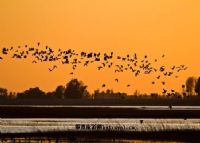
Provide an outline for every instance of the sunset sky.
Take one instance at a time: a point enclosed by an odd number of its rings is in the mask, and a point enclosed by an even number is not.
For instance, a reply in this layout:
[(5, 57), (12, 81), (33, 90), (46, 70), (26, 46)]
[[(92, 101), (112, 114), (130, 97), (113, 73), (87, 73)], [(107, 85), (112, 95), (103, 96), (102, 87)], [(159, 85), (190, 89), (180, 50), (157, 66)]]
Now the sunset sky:
[[(135, 52), (142, 56), (146, 53), (152, 59), (161, 57), (164, 53), (167, 56), (159, 64), (172, 65), (177, 65), (184, 64), (188, 66), (188, 70), (181, 73), (178, 79), (172, 78), (168, 80), (166, 88), (174, 88), (178, 91), (181, 91), (181, 86), (185, 81), (188, 76), (200, 76), (200, 0), (44, 0), (0, 0), (0, 48), (20, 45), (22, 46), (26, 45), (36, 46), (38, 41), (44, 46), (48, 45), (54, 49), (60, 48), (65, 49), (71, 48), (79, 51), (83, 50), (88, 51), (108, 52), (112, 51), (118, 54), (126, 54)], [(0, 62), (0, 87), (6, 88), (10, 91), (22, 91), (30, 87), (38, 86), (45, 91), (51, 91), (55, 89), (57, 85), (64, 85), (72, 78), (77, 78), (83, 81), (91, 92), (95, 89), (100, 88), (102, 83), (106, 83), (107, 87), (116, 91), (126, 92), (132, 94), (137, 88), (141, 93), (160, 92), (163, 87), (160, 85), (150, 85), (154, 76), (143, 76), (135, 78), (129, 73), (124, 73), (118, 76), (121, 82), (117, 84), (113, 80), (116, 76), (111, 69), (99, 72), (92, 66), (88, 68), (79, 68), (73, 77), (69, 75), (71, 69), (69, 66), (61, 65), (53, 72), (49, 72), (48, 68), (52, 63), (31, 64), (31, 60), (26, 60), (18, 61), (7, 57)], [(134, 85), (130, 88), (125, 87), (128, 82)]]

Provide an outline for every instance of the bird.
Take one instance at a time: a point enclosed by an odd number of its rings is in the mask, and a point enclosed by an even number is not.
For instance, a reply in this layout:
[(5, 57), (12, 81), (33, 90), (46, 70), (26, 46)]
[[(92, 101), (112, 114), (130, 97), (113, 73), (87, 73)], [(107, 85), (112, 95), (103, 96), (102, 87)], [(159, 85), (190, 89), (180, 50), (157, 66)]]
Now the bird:
[(185, 85), (182, 85), (182, 88), (185, 88)]
[(162, 81), (162, 85), (165, 85), (165, 81)]
[(8, 53), (8, 49), (7, 48), (3, 48), (2, 50), (2, 54), (7, 55)]
[(116, 77), (115, 81), (118, 82), (119, 81)]
[(168, 76), (170, 76), (174, 73), (172, 72), (170, 72), (169, 71)]
[(175, 78), (178, 78), (178, 76), (175, 76)]
[(135, 52), (134, 57), (136, 60), (137, 58), (137, 54)]
[(165, 67), (163, 66), (162, 67), (161, 65), (160, 70), (162, 73), (165, 69)]
[[(96, 69), (99, 70), (109, 68), (115, 73), (123, 73), (129, 70), (133, 75), (134, 78), (140, 75), (156, 73), (157, 75), (155, 78), (160, 81), (161, 76), (169, 77), (178, 78), (178, 73), (187, 70), (187, 66), (183, 64), (179, 65), (180, 66), (174, 65), (168, 68), (164, 65), (156, 66), (151, 63), (148, 55), (146, 54), (140, 59), (137, 53), (132, 53), (134, 54), (129, 53), (124, 56), (120, 55), (116, 55), (113, 51), (109, 52), (95, 52), (91, 51), (87, 52), (83, 51), (78, 52), (72, 49), (68, 49), (62, 50), (60, 47), (58, 50), (54, 50), (47, 45), (43, 48), (45, 49), (39, 48), (42, 45), (38, 42), (36, 47), (29, 46), (24, 44), (25, 46), (12, 47), (8, 49), (4, 47), (0, 54), (0, 60), (4, 59), (1, 54), (6, 55), (12, 54), (11, 58), (18, 59), (27, 59), (28, 57), (33, 58), (32, 63), (47, 62), (56, 63), (54, 62), (59, 62), (64, 65), (71, 65), (71, 69), (74, 70), (81, 65), (86, 68), (91, 64), (97, 64)], [(55, 65), (52, 67), (48, 67), (49, 71), (53, 71), (55, 68), (59, 68)], [(119, 82), (119, 79), (116, 77), (113, 82)], [(154, 62), (158, 62), (160, 60), (155, 57)], [(151, 84), (155, 84), (158, 82), (152, 81)], [(165, 86), (165, 81), (160, 82)], [(130, 84), (126, 84), (127, 87), (131, 86)], [(104, 83), (102, 86), (103, 87), (107, 86)], [(166, 57), (163, 53), (162, 58)], [(167, 93), (167, 91), (163, 90), (164, 93)], [(69, 73), (72, 75), (74, 72)], [(8, 52), (12, 50), (14, 52)], [(177, 76), (171, 76), (175, 74)]]
[(48, 68), (51, 73), (53, 70), (54, 69)]
[(56, 64), (55, 66), (54, 64), (53, 68), (57, 68)]
[(160, 79), (160, 75), (155, 78)]
[(50, 73), (51, 72), (56, 68), (58, 67), (55, 65), (51, 68), (49, 68)]
[(170, 69), (174, 70), (176, 66), (174, 66)]
[(164, 94), (167, 93), (167, 90), (165, 89), (164, 88), (162, 93)]
[(100, 66), (99, 65), (98, 70), (100, 70), (104, 67)]

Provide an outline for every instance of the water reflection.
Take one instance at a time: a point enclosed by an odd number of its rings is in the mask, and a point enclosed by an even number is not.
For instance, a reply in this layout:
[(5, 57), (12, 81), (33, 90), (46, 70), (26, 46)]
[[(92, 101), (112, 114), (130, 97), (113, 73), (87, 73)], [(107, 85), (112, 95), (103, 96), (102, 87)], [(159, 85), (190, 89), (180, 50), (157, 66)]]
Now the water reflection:
[(13, 137), (15, 138), (9, 137), (10, 138), (6, 137), (8, 138), (1, 138), (0, 141), (2, 143), (88, 143), (86, 142), (95, 143), (95, 142), (102, 143), (180, 143), (182, 142), (172, 141), (160, 141), (142, 140), (133, 140), (115, 139), (96, 139), (80, 138), (76, 139), (62, 138), (56, 138), (38, 137)]

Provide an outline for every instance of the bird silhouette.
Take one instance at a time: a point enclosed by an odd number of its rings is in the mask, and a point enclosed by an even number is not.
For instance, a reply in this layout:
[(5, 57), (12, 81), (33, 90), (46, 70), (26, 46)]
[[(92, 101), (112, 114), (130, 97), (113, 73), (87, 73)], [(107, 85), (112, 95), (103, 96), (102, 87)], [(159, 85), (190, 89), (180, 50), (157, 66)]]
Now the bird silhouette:
[(98, 70), (101, 70), (103, 67), (102, 66), (98, 66)]
[(160, 75), (155, 78), (160, 79), (161, 76)]
[(160, 70), (162, 73), (165, 69), (165, 67), (163, 66), (162, 67), (161, 65)]
[(49, 68), (50, 73), (51, 72), (56, 68), (58, 67), (55, 65), (51, 68)]
[(7, 55), (8, 53), (8, 49), (7, 48), (3, 48), (2, 50), (2, 54)]
[(49, 68), (48, 68), (50, 72), (54, 70), (50, 68)]
[(118, 82), (119, 82), (118, 78), (116, 78), (115, 81)]
[(33, 61), (31, 62), (33, 63), (37, 63), (37, 61), (35, 60)]
[(162, 81), (162, 85), (165, 85), (165, 81)]
[[(72, 49), (63, 49), (59, 48), (58, 50), (55, 50), (46, 44), (43, 49), (39, 41), (36, 47), (26, 45), (21, 47), (21, 46), (6, 48), (7, 47), (2, 48), (2, 52), (0, 54), (0, 60), (2, 60), (4, 56), (11, 55), (12, 58), (21, 60), (26, 59), (29, 57), (32, 58), (32, 63), (36, 64), (42, 62), (51, 62), (54, 66), (48, 68), (51, 72), (58, 67), (56, 62), (60, 62), (63, 65), (71, 65), (71, 70), (76, 70), (80, 66), (86, 68), (90, 65), (95, 65), (97, 70), (106, 69), (113, 70), (114, 73), (120, 73), (131, 72), (133, 75), (133, 77), (139, 77), (145, 74), (150, 75), (154, 73), (157, 75), (154, 79), (159, 80), (164, 86), (166, 82), (165, 79), (170, 77), (177, 78), (179, 73), (188, 69), (188, 68), (185, 64), (178, 65), (174, 65), (168, 68), (164, 65), (159, 65), (157, 66), (152, 63), (156, 62), (160, 60), (154, 57), (154, 62), (152, 62), (147, 54), (140, 58), (137, 53), (129, 53), (124, 56), (119, 54), (115, 54), (113, 51), (109, 52), (95, 52), (91, 51), (87, 52), (84, 51), (78, 52)], [(119, 82), (119, 78), (115, 78), (114, 82)], [(151, 84), (155, 84), (160, 82), (151, 81)], [(164, 59), (165, 54), (160, 56)], [(128, 83), (127, 87), (131, 86)], [(105, 87), (107, 85), (103, 84), (105, 85), (101, 87)], [(69, 73), (72, 75), (74, 72)], [(160, 81), (161, 79), (164, 81)], [(165, 90), (162, 91), (165, 92)], [(8, 52), (11, 51), (13, 52)]]
[(165, 89), (164, 88), (162, 93), (164, 94), (167, 93), (167, 90)]

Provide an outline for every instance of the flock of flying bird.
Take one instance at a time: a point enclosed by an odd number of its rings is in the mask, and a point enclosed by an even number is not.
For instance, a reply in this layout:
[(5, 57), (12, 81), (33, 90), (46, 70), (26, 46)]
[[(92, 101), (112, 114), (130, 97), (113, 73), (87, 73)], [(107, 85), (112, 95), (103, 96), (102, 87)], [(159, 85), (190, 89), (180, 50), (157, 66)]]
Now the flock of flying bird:
[[(180, 65), (178, 66), (174, 65), (170, 67), (167, 67), (163, 65), (156, 67), (155, 68), (155, 64), (161, 59), (165, 58), (164, 54), (158, 59), (150, 60), (148, 56), (149, 55), (145, 55), (140, 59), (137, 53), (130, 54), (124, 55), (126, 56), (115, 55), (114, 52), (105, 53), (95, 52), (77, 52), (72, 49), (63, 50), (61, 49), (55, 50), (48, 46), (43, 46), (38, 42), (35, 47), (26, 45), (22, 46), (13, 47), (5, 48), (7, 47), (2, 48), (0, 55), (0, 61), (4, 60), (4, 56), (11, 55), (11, 58), (16, 59), (26, 59), (32, 56), (32, 65), (41, 62), (53, 62), (51, 63), (59, 62), (64, 65), (72, 65), (72, 71), (68, 74), (73, 75), (78, 66), (83, 65), (81, 66), (86, 67), (92, 64), (96, 63), (98, 67), (96, 67), (98, 71), (102, 71), (103, 69), (108, 68), (113, 69), (113, 73), (122, 73), (128, 71), (132, 73), (133, 77), (137, 77), (143, 74), (156, 74), (155, 79), (150, 83), (153, 85), (160, 82), (163, 86), (162, 93), (170, 95), (175, 93), (174, 88), (169, 91), (164, 88), (166, 81), (162, 79), (166, 77), (171, 77), (178, 78), (178, 73), (187, 70), (188, 67), (184, 65)], [(49, 72), (53, 72), (59, 66), (55, 64), (51, 67), (48, 68)], [(117, 82), (121, 81), (116, 77), (113, 81)], [(102, 88), (106, 88), (106, 84), (102, 84)], [(130, 88), (131, 84), (128, 84), (126, 86)]]

